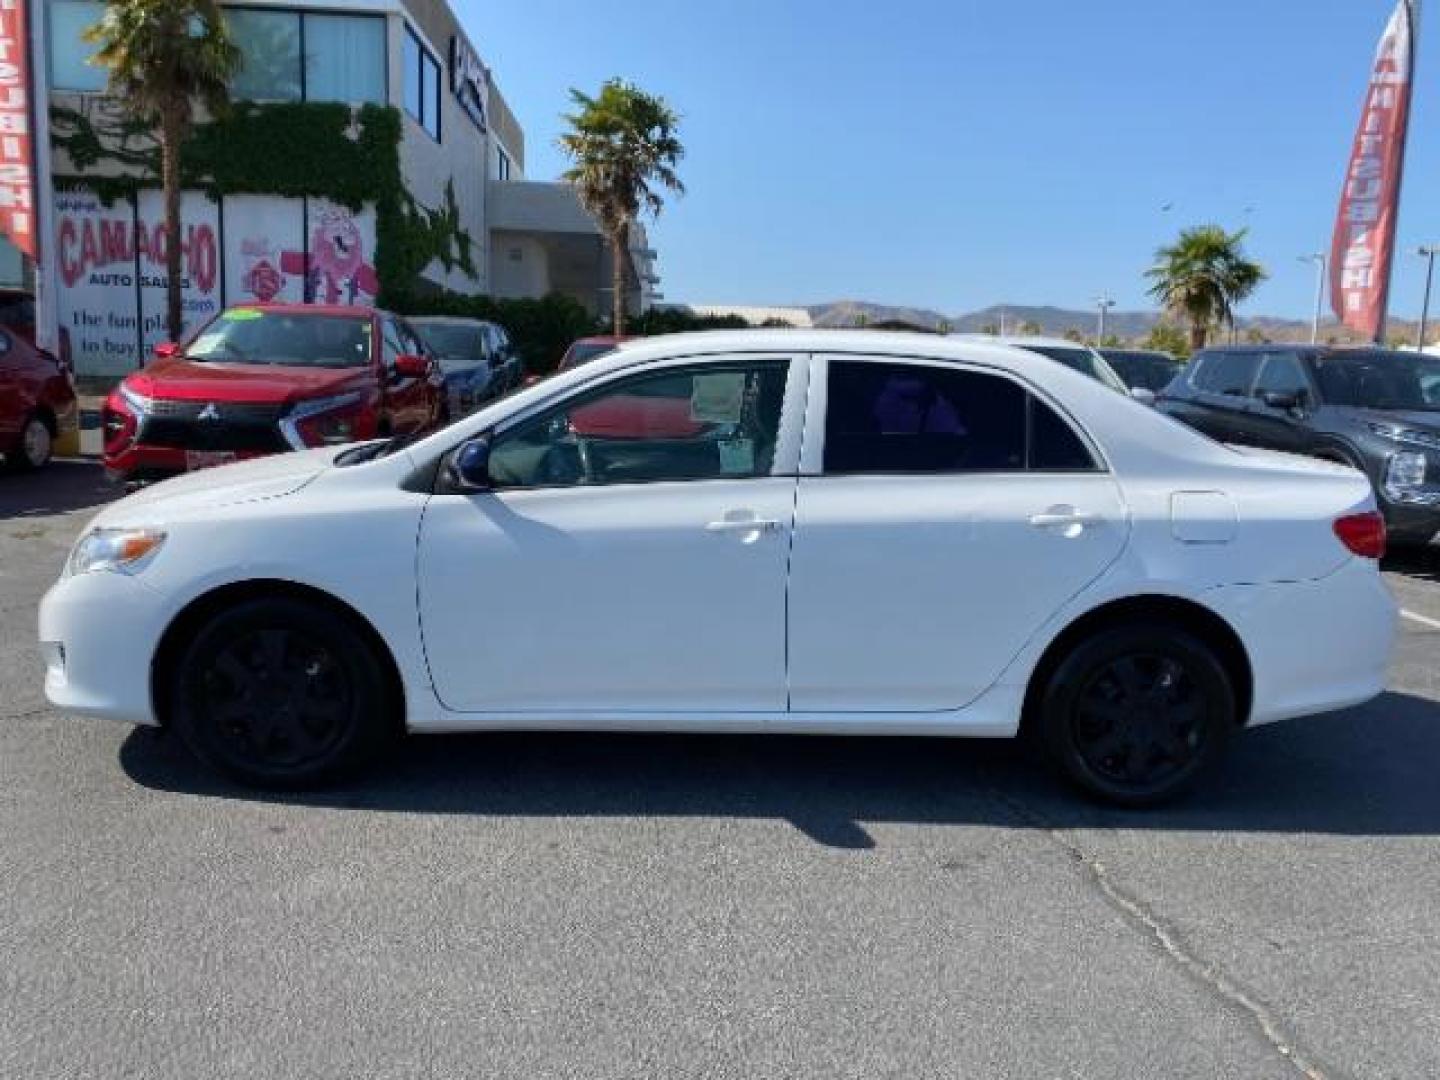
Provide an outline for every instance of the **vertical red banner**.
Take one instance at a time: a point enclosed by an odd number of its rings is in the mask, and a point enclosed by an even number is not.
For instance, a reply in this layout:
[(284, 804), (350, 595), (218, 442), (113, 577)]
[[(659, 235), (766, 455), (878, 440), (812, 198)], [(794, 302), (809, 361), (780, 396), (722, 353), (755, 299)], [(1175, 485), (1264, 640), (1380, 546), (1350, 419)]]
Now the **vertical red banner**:
[(1414, 72), (1415, 14), (1410, 0), (1401, 0), (1387, 26), (1379, 46), (1345, 180), (1334, 236), (1331, 269), (1332, 307), (1341, 323), (1375, 341), (1382, 336), (1386, 319)]
[(37, 215), (31, 128), (31, 82), (28, 61), (28, 38), (25, 0), (0, 0), (0, 229), (20, 250), (33, 259), (37, 256)]

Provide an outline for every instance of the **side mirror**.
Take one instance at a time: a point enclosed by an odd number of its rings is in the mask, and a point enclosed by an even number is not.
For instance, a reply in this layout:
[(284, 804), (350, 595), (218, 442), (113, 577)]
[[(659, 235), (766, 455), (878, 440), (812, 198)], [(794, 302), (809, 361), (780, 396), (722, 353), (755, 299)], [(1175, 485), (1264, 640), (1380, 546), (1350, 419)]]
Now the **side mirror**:
[(489, 472), (490, 442), (487, 437), (478, 437), (463, 444), (451, 455), (447, 469), (452, 486), (462, 491), (487, 491), (491, 485)]
[(1152, 407), (1156, 404), (1157, 396), (1153, 391), (1143, 387), (1135, 387), (1130, 389), (1129, 393), (1130, 397), (1144, 405)]
[(1261, 394), (1262, 403), (1269, 408), (1286, 411), (1294, 411), (1301, 408), (1304, 400), (1303, 395), (1297, 393), (1268, 391)]
[(179, 344), (174, 342), (164, 342), (157, 345), (154, 350), (154, 356), (158, 359), (167, 359), (172, 358), (180, 354), (181, 348)]
[(398, 377), (409, 378), (425, 378), (430, 372), (430, 361), (425, 356), (417, 354), (402, 354), (396, 357), (393, 370)]

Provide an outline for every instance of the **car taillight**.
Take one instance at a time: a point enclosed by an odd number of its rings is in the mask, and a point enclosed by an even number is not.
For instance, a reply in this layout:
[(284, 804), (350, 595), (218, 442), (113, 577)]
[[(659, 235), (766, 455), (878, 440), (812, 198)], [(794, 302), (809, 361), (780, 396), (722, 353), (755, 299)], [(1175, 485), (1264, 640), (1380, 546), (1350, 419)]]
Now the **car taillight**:
[(1387, 535), (1385, 522), (1381, 514), (1375, 511), (1337, 518), (1333, 526), (1335, 534), (1349, 551), (1358, 556), (1378, 560), (1385, 556)]

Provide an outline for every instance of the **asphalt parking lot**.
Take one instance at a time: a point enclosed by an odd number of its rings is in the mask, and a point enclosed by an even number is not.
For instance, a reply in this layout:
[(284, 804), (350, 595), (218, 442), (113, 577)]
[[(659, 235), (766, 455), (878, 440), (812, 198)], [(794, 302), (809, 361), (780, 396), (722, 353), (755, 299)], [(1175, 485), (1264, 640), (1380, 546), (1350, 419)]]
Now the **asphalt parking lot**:
[[(44, 475), (0, 479), (0, 1077), (632, 1077), (636, 1076), (1415, 1077), (1440, 1075), (1440, 558), (1395, 560), (1388, 573), (1408, 617), (1387, 696), (1364, 708), (1247, 734), (1192, 799), (1157, 813), (1115, 813), (1076, 800), (1009, 744), (692, 737), (467, 736), (410, 741), (383, 772), (350, 788), (290, 799), (258, 795), (212, 781), (165, 735), (62, 717), (45, 706), (34, 639), (35, 608), (87, 514), (112, 495), (93, 465), (61, 463)], [(124, 611), (97, 613), (124, 634)]]

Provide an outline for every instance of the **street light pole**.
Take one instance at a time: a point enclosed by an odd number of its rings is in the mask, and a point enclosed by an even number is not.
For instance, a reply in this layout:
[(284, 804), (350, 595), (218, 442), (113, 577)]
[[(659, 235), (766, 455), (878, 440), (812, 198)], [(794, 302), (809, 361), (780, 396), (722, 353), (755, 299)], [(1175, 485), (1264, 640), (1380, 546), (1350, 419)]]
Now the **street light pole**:
[(1323, 253), (1317, 253), (1297, 257), (1300, 262), (1314, 263), (1317, 269), (1316, 292), (1312, 325), (1311, 344), (1318, 344), (1320, 323), (1323, 305), (1325, 280), (1328, 263), (1328, 256)]
[(1420, 247), (1416, 252), (1419, 256), (1427, 259), (1426, 282), (1418, 335), (1417, 346), (1422, 353), (1425, 347), (1428, 318), (1433, 279), (1433, 273), (1436, 255), (1440, 253), (1440, 245), (1426, 245)]
[(1103, 293), (1096, 301), (1098, 312), (1098, 324), (1097, 345), (1103, 345), (1106, 337), (1106, 319), (1108, 310), (1116, 306), (1116, 301)]

